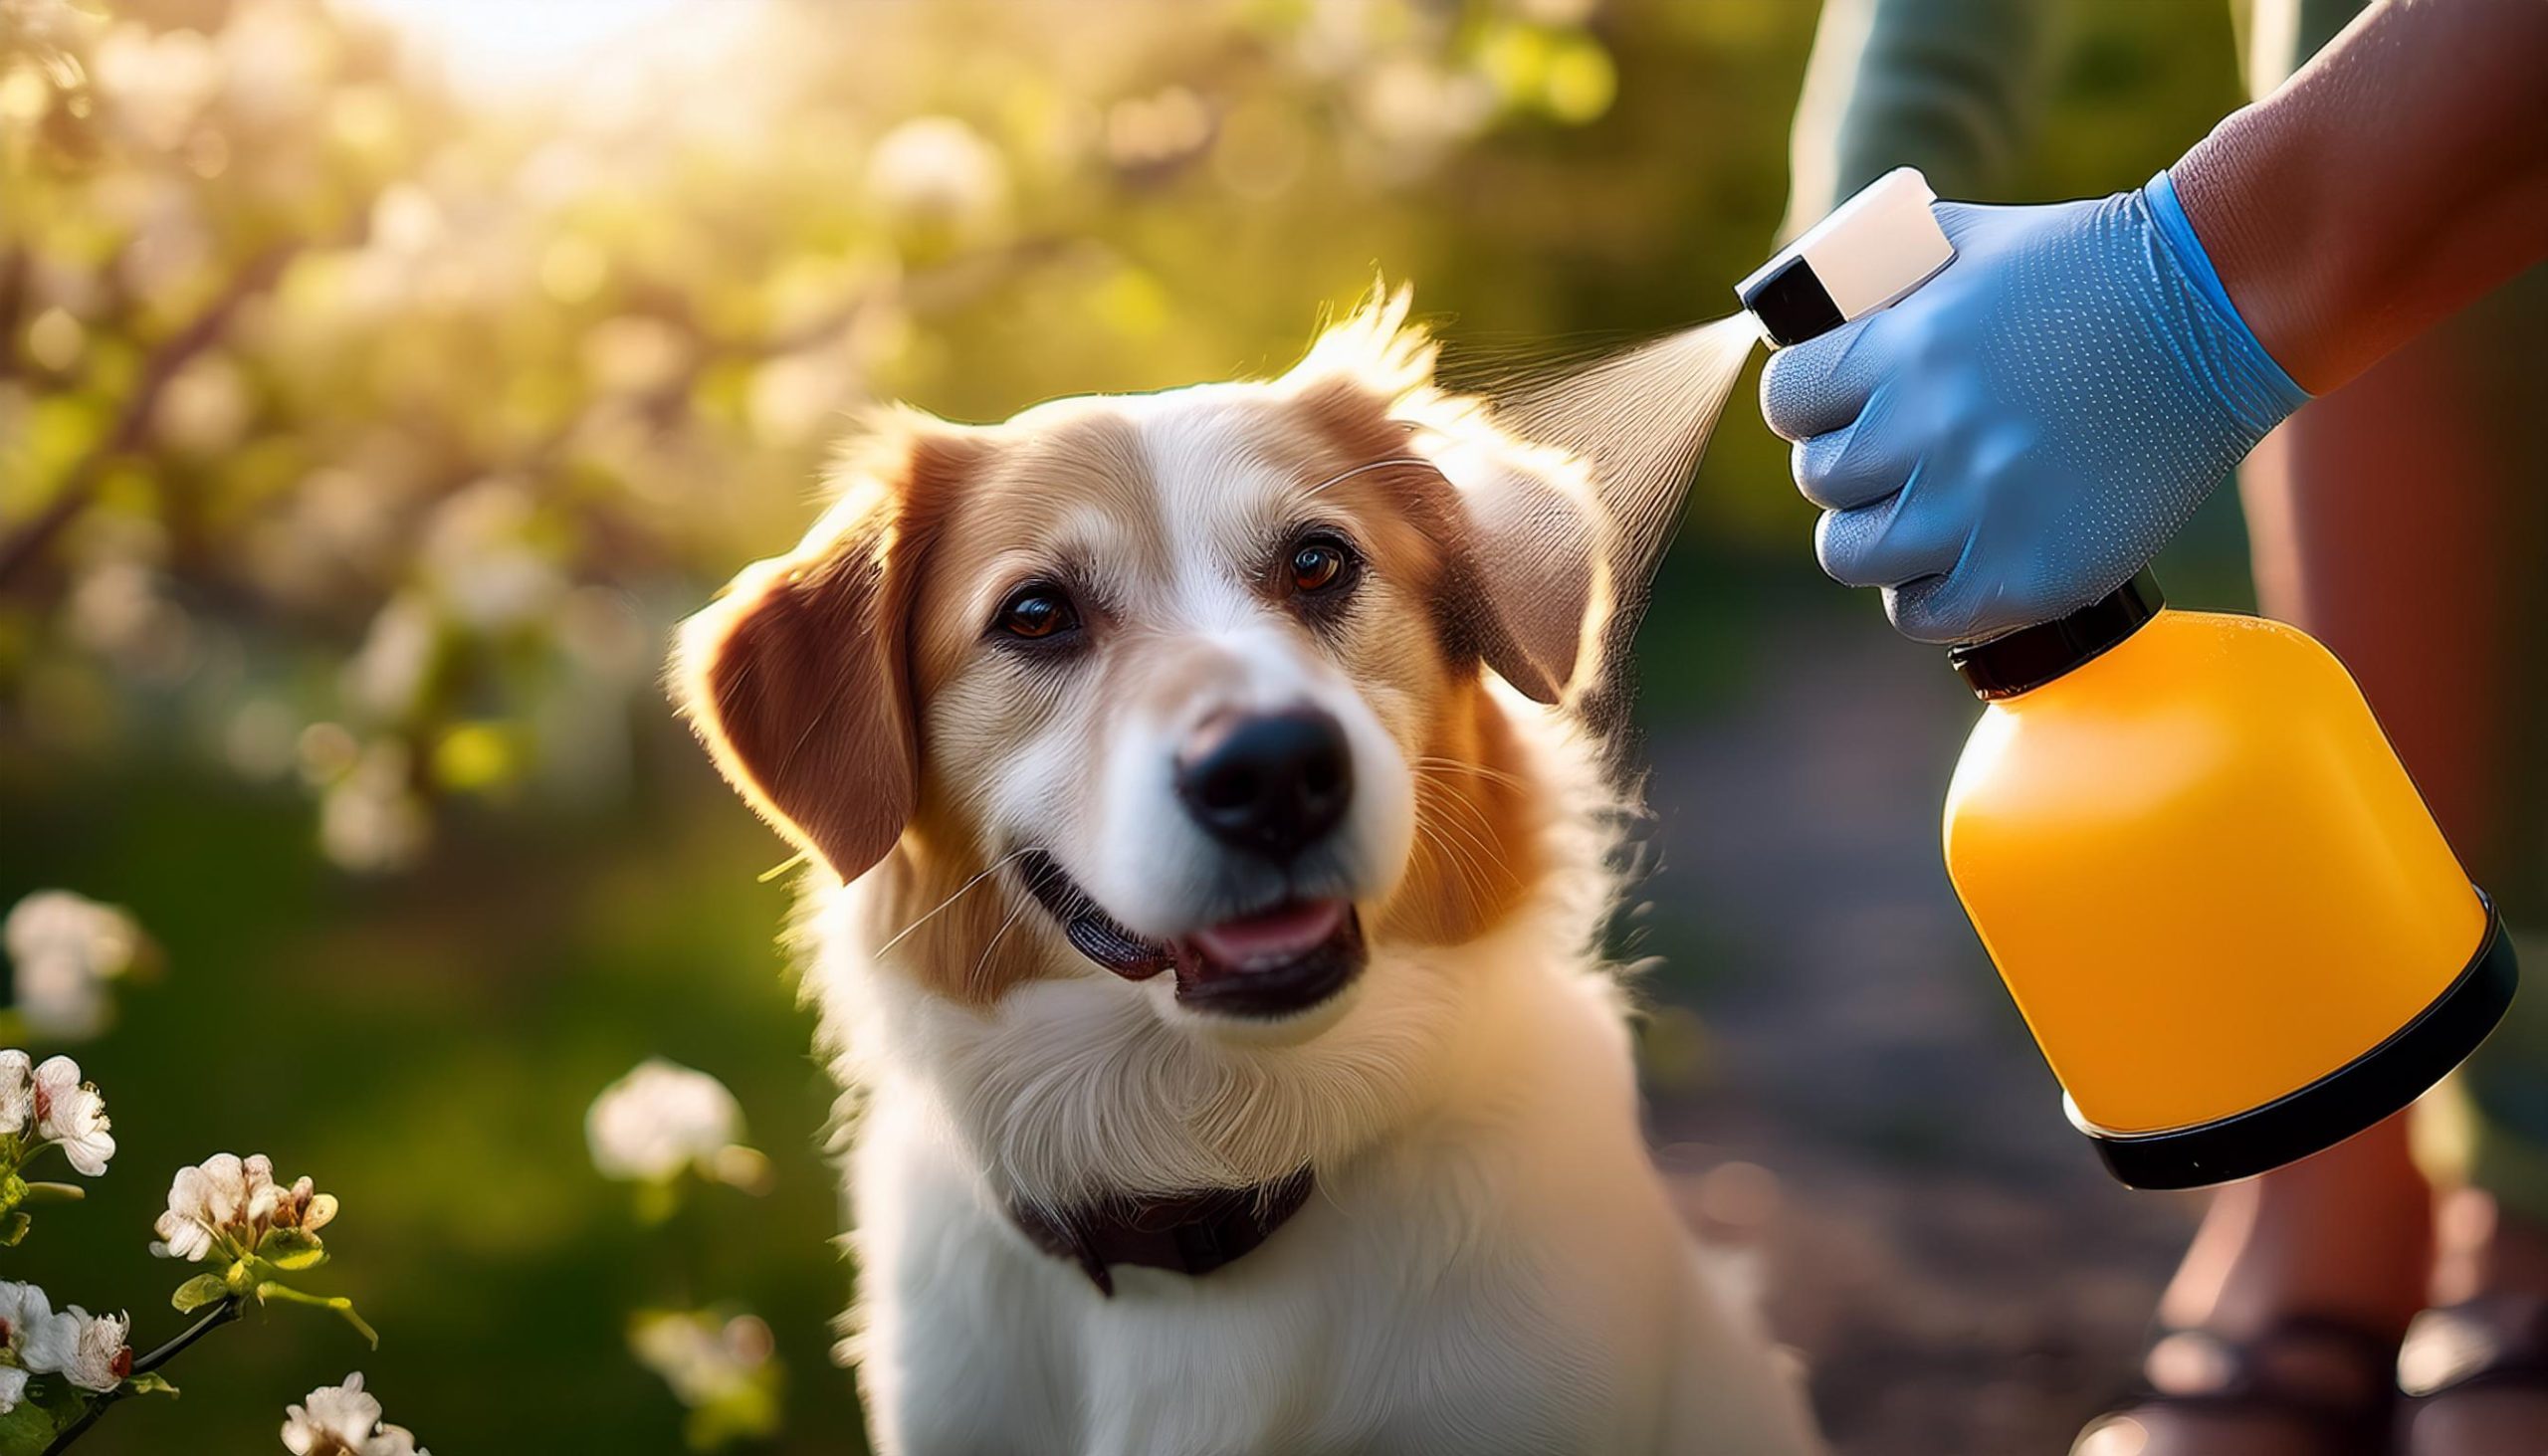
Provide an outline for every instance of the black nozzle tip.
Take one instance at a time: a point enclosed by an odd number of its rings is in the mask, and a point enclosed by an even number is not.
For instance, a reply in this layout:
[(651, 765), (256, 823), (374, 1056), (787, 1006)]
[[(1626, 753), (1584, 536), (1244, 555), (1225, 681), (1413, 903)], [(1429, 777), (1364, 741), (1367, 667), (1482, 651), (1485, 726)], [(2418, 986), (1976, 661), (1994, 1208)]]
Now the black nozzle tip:
[(1778, 346), (1790, 346), (1837, 328), (1845, 321), (1838, 307), (1805, 258), (1800, 255), (1747, 291), (1737, 291), (1742, 306), (1758, 319), (1770, 340)]

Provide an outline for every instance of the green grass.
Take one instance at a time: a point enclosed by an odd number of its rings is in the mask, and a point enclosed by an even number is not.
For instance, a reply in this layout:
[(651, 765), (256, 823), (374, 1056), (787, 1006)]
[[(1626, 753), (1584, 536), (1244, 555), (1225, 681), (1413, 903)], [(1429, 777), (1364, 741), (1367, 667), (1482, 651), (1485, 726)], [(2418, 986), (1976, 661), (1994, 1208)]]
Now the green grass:
[[(427, 873), (389, 885), (346, 882), (316, 862), (306, 805), (188, 779), (71, 783), (11, 804), (0, 854), (0, 898), (55, 883), (132, 907), (167, 949), (166, 978), (127, 992), (118, 1029), (74, 1053), (107, 1094), (121, 1150), (85, 1206), (45, 1209), (28, 1244), (0, 1257), (0, 1275), (38, 1280), (60, 1301), (133, 1311), (139, 1345), (180, 1328), (166, 1296), (188, 1272), (145, 1251), (172, 1170), (218, 1150), (270, 1152), (285, 1176), (308, 1171), (344, 1203), (327, 1237), (336, 1259), (310, 1286), (351, 1295), (385, 1337), (377, 1353), (324, 1313), (278, 1309), (218, 1334), (170, 1368), (183, 1400), (127, 1402), (82, 1445), (100, 1454), (263, 1448), (289, 1400), (361, 1367), (396, 1419), (439, 1450), (677, 1452), (679, 1407), (623, 1348), (625, 1313), (649, 1299), (742, 1300), (770, 1321), (790, 1377), (786, 1451), (858, 1450), (849, 1377), (828, 1363), (829, 1322), (845, 1302), (851, 1276), (828, 1240), (839, 1231), (837, 1180), (817, 1150), (832, 1093), (772, 941), (786, 894), (753, 878), (782, 851), (732, 802), (684, 791), (640, 814), (575, 828), (464, 825)], [(675, 1233), (640, 1229), (625, 1191), (592, 1173), (582, 1144), (582, 1113), (596, 1090), (651, 1053), (705, 1068), (732, 1085), (778, 1176), (767, 1199), (705, 1188)]]

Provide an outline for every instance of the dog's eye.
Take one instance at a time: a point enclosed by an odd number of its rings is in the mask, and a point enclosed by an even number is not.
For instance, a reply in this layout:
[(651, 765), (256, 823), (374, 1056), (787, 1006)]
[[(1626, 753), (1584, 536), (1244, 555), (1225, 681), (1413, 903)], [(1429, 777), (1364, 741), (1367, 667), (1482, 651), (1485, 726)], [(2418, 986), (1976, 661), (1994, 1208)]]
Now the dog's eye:
[(1033, 584), (1016, 589), (1003, 603), (995, 620), (996, 629), (1011, 637), (1030, 640), (1049, 639), (1079, 626), (1078, 614), (1069, 597), (1057, 587), (1047, 584)]
[(1349, 575), (1352, 559), (1343, 543), (1332, 538), (1318, 537), (1303, 541), (1294, 547), (1289, 558), (1289, 569), (1293, 588), (1300, 593), (1316, 593), (1331, 590), (1343, 583)]

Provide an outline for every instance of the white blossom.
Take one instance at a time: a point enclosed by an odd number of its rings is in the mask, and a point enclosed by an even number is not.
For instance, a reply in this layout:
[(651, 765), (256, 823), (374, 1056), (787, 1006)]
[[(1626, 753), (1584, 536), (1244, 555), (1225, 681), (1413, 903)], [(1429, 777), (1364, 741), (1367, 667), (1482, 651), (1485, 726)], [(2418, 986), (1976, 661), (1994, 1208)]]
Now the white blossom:
[(337, 866), (358, 873), (379, 873), (405, 868), (421, 857), (430, 838), (431, 823), (412, 783), (413, 754), (403, 739), (385, 735), (364, 746), (347, 771), (326, 788), (320, 807), (319, 839), (322, 851)]
[(25, 1352), (29, 1330), (53, 1318), (49, 1300), (43, 1289), (28, 1283), (0, 1282), (0, 1348), (9, 1363), (0, 1366), (0, 1415), (9, 1412), (22, 1400), (28, 1377)]
[(316, 1192), (312, 1178), (304, 1176), (287, 1186), (276, 1181), (270, 1159), (262, 1153), (244, 1158), (224, 1151), (195, 1166), (181, 1167), (172, 1179), (166, 1209), (155, 1222), (151, 1252), (158, 1257), (200, 1262), (224, 1242), (237, 1254), (252, 1253), (270, 1229), (290, 1226), (314, 1232), (330, 1222), (338, 1209), (334, 1196)]
[(519, 481), (491, 477), (444, 498), (424, 523), (419, 548), (422, 572), (440, 606), (457, 619), (484, 630), (499, 631), (545, 619), (567, 587), (565, 576), (539, 545), (537, 499)]
[(381, 1403), (363, 1389), (363, 1375), (354, 1371), (339, 1386), (323, 1386), (311, 1391), (303, 1403), (290, 1405), (282, 1433), (283, 1444), (297, 1456), (429, 1456), (405, 1428), (381, 1422)]
[(33, 1106), (37, 1136), (46, 1143), (59, 1144), (76, 1170), (87, 1176), (102, 1176), (116, 1148), (101, 1093), (94, 1084), (83, 1081), (78, 1063), (67, 1057), (57, 1055), (33, 1070)]
[(30, 1320), (22, 1355), (27, 1369), (37, 1373), (58, 1373), (75, 1386), (101, 1392), (115, 1388), (130, 1373), (132, 1358), (128, 1345), (129, 1319), (122, 1315), (92, 1315), (76, 1305), (38, 1321)]
[(110, 1010), (106, 984), (134, 968), (147, 944), (137, 925), (125, 912), (67, 891), (47, 890), (28, 895), (11, 910), (0, 932), (13, 971), (13, 1001), (31, 1031), (46, 1037), (70, 1039), (93, 1037), (105, 1029)]
[(772, 1356), (774, 1342), (768, 1326), (756, 1316), (744, 1314), (723, 1319), (711, 1311), (666, 1311), (641, 1314), (631, 1328), (630, 1345), (638, 1359), (661, 1376), (682, 1404), (696, 1408), (728, 1399), (756, 1381)]
[(606, 1176), (624, 1180), (657, 1181), (673, 1177), (691, 1165), (711, 1163), (742, 1136), (742, 1110), (731, 1092), (714, 1076), (658, 1058), (647, 1060), (597, 1096), (588, 1113), (586, 1128), (590, 1153), (596, 1167)]
[(0, 1050), (0, 1133), (13, 1136), (22, 1134), (27, 1130), (34, 1112), (33, 1062), (26, 1052), (16, 1049)]
[(997, 149), (965, 122), (947, 115), (909, 118), (880, 137), (869, 156), (865, 179), (867, 197), (883, 214), (908, 224), (946, 228), (961, 236), (973, 236), (995, 227), (1007, 209), (1010, 187), (1007, 164)]

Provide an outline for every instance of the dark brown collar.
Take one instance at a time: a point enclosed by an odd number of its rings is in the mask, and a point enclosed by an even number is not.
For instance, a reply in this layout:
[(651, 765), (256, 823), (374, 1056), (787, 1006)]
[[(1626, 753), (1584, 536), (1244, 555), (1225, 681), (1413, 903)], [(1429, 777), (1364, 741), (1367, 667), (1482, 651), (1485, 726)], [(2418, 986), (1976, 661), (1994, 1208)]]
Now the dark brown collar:
[(1314, 1187), (1313, 1171), (1306, 1167), (1285, 1179), (1251, 1187), (1155, 1196), (1101, 1199), (1058, 1215), (1012, 1203), (1011, 1219), (1040, 1250), (1076, 1264), (1106, 1297), (1114, 1296), (1113, 1267), (1121, 1265), (1157, 1268), (1199, 1278), (1239, 1259), (1260, 1246), (1304, 1204)]

